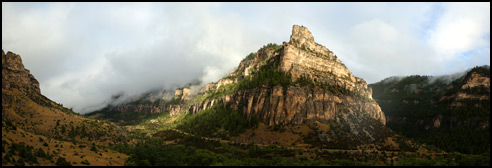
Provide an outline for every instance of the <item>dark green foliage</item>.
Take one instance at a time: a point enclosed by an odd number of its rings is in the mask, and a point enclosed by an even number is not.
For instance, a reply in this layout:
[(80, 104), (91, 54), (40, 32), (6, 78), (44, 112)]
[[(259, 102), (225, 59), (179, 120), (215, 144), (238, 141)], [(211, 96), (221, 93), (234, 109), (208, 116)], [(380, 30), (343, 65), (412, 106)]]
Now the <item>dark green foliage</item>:
[(248, 78), (240, 82), (238, 86), (239, 90), (244, 90), (256, 88), (266, 84), (270, 87), (276, 86), (277, 85), (281, 85), (285, 87), (292, 83), (291, 82), (291, 75), (282, 71), (278, 68), (277, 61), (278, 63), (277, 58), (274, 58), (274, 60), (273, 64), (267, 64), (265, 65), (257, 72), (248, 79)]
[(93, 145), (90, 150), (96, 152), (97, 153), (98, 152), (97, 148), (93, 143)]
[(219, 103), (204, 111), (197, 114), (191, 115), (187, 115), (183, 120), (181, 125), (178, 125), (178, 128), (183, 130), (187, 132), (192, 132), (200, 136), (218, 136), (224, 138), (230, 136), (236, 136), (243, 132), (247, 129), (257, 125), (258, 123), (254, 121), (248, 121), (242, 117), (242, 113), (238, 110), (234, 110), (227, 106)]
[[(281, 85), (285, 87), (291, 84), (291, 78), (290, 73), (286, 73), (282, 71), (278, 68), (278, 64), (281, 53), (282, 45), (278, 45), (273, 43), (269, 43), (259, 50), (270, 49), (277, 51), (276, 55), (272, 55), (261, 63), (266, 63), (256, 72), (253, 71), (250, 76), (238, 82), (237, 86), (238, 87), (234, 86), (234, 91), (240, 90), (244, 90), (256, 88), (264, 85), (268, 85), (270, 87)], [(257, 54), (252, 53), (247, 57), (253, 57)], [(230, 91), (232, 90), (227, 90)]]
[[(285, 148), (273, 145), (266, 148), (260, 148), (257, 146), (252, 144), (248, 146), (248, 150), (244, 152), (235, 147), (225, 145), (216, 144), (210, 141), (204, 141), (189, 143), (189, 145), (184, 145), (180, 144), (174, 145), (165, 145), (161, 144), (162, 138), (152, 138), (142, 143), (138, 143), (132, 150), (133, 152), (126, 161), (124, 165), (131, 166), (187, 166), (208, 166), (212, 165), (245, 166), (271, 166), (314, 165), (328, 165), (324, 160), (308, 160), (295, 158), (294, 152)], [(205, 147), (210, 146), (216, 146), (209, 149), (200, 148), (196, 145)], [(217, 149), (217, 147), (221, 147), (221, 149)], [(184, 141), (189, 141), (185, 139)]]
[(17, 166), (25, 166), (25, 162), (23, 158), (19, 158), (17, 161), (17, 163), (16, 161), (14, 165)]
[(31, 164), (36, 163), (38, 163), (37, 158), (33, 150), (33, 147), (22, 142), (20, 143), (12, 143), (9, 149), (12, 154), (12, 155), (16, 155), (20, 158), (16, 163), (24, 165), (24, 162), (27, 162)]
[[(482, 86), (470, 88), (462, 89), (462, 87), (471, 76), (472, 73), (478, 73), (486, 77), (490, 77), (490, 71), (488, 67), (475, 67), (465, 75), (453, 81), (446, 81), (446, 78), (441, 78), (415, 75), (406, 77), (399, 80), (386, 79), (380, 82), (369, 85), (373, 90), (373, 96), (380, 106), (386, 115), (393, 119), (388, 121), (387, 126), (399, 133), (405, 136), (415, 139), (420, 142), (436, 146), (447, 151), (457, 151), (470, 154), (481, 154), (490, 150), (490, 126), (488, 126), (490, 115), (490, 103), (488, 99), (482, 100), (471, 98), (464, 99), (444, 98), (447, 96), (452, 96), (458, 93), (465, 93), (471, 95), (485, 95), (490, 96), (490, 89)], [(440, 128), (434, 128), (434, 121), (440, 116)], [(460, 104), (460, 106), (452, 106), (452, 104)]]
[[(48, 105), (47, 106), (47, 107), (51, 107), (55, 109), (57, 109), (67, 114), (72, 115), (76, 115), (80, 116), (80, 114), (75, 112), (74, 112), (72, 108), (69, 108), (63, 107), (63, 104), (60, 104), (56, 103), (58, 104), (54, 106), (50, 104)], [(44, 100), (49, 100), (49, 99), (42, 95), (40, 96), (42, 96)], [(37, 103), (40, 103), (42, 105), (44, 104), (40, 102)], [(45, 104), (44, 106), (46, 106)]]
[(121, 153), (127, 154), (128, 155), (132, 153), (133, 153), (133, 148), (134, 150), (133, 146), (130, 145), (125, 143), (124, 144), (120, 143), (114, 145), (110, 145), (110, 148)]
[(336, 159), (333, 161), (333, 165), (336, 166), (355, 166), (355, 162), (349, 161), (351, 160), (341, 159)]
[[(13, 124), (11, 120), (7, 118), (2, 118), (2, 121), (5, 121), (5, 126), (6, 126), (5, 128), (7, 131), (12, 130), (16, 130), (16, 128), (15, 124)], [(2, 123), (3, 125), (3, 122)]]
[(182, 98), (180, 97), (177, 99), (176, 100), (173, 96), (173, 98), (166, 103), (168, 104), (180, 104), (184, 103), (184, 101), (180, 99)]
[[(104, 114), (102, 118), (101, 119), (107, 120), (118, 123), (121, 125), (132, 125), (140, 123), (145, 120), (158, 117), (159, 116), (163, 114), (157, 113), (144, 112), (138, 111), (126, 112), (114, 111), (107, 107), (100, 110), (86, 115), (96, 114), (100, 113)], [(163, 113), (170, 113), (167, 111)]]
[(360, 98), (364, 98), (359, 93), (351, 91), (344, 87), (342, 87), (335, 83), (331, 83), (324, 81), (317, 81), (316, 79), (312, 80), (312, 79), (304, 75), (302, 75), (293, 83), (299, 84), (299, 86), (319, 87), (334, 94), (341, 95), (346, 95), (355, 96)]
[(125, 165), (154, 166), (205, 166), (210, 165), (216, 162), (221, 160), (220, 155), (216, 155), (208, 150), (198, 149), (191, 147), (186, 147), (182, 145), (168, 145), (164, 146), (159, 144), (153, 143), (146, 143), (142, 144), (137, 144), (134, 154), (130, 155)]
[(80, 130), (80, 135), (81, 137), (85, 137), (88, 136), (88, 133), (87, 133), (85, 124), (82, 124), (81, 131)]
[(66, 130), (66, 129), (65, 125), (62, 125), (61, 128), (61, 133), (64, 134)]
[(5, 149), (6, 149), (5, 145), (9, 144), (4, 140), (2, 140), (2, 153), (5, 153)]
[(80, 162), (81, 164), (90, 165), (89, 161), (88, 160), (84, 160)]
[[(54, 107), (51, 103), (51, 102), (48, 98), (41, 94), (29, 94), (29, 98), (40, 105), (43, 106), (51, 108)], [(60, 107), (56, 107), (54, 108), (58, 108)]]
[(70, 162), (66, 161), (65, 158), (61, 157), (59, 157), (56, 162), (55, 164), (59, 166), (71, 166)]
[(467, 79), (472, 76), (470, 75), (473, 73), (477, 73), (487, 77), (490, 77), (490, 66), (486, 65), (482, 65), (484, 66), (476, 66), (469, 71), (465, 77), (465, 79)]
[(283, 48), (283, 47), (284, 46), (273, 43), (270, 43), (268, 44), (263, 46), (260, 50), (263, 49), (268, 49), (266, 48), (271, 49), (272, 49), (276, 51), (277, 51)]
[(295, 39), (291, 39), (291, 41), (289, 41), (289, 43), (294, 44), (298, 44), (299, 42), (299, 41)]
[(448, 154), (436, 156), (434, 159), (426, 158), (418, 158), (414, 156), (403, 156), (403, 159), (396, 163), (397, 166), (490, 166), (490, 155), (488, 154), (476, 155), (467, 155), (456, 152)]
[(307, 50), (306, 45), (304, 45), (304, 42), (301, 47), (303, 50)]
[(42, 148), (38, 148), (35, 152), (35, 155), (38, 157), (46, 157), (46, 154)]
[(208, 96), (205, 97), (205, 99), (215, 99), (220, 98), (226, 95), (229, 95), (233, 94), (237, 92), (239, 88), (238, 85), (233, 83), (234, 84), (229, 84), (221, 86), (214, 92), (210, 92), (209, 91)]
[(240, 62), (251, 60), (254, 59), (255, 55), (256, 57), (256, 51), (255, 53), (251, 53)]
[(182, 145), (175, 145), (165, 146), (161, 145), (158, 141), (148, 141), (145, 143), (140, 143), (135, 146), (134, 151), (127, 160), (125, 164), (128, 166), (159, 166), (166, 165), (170, 166), (187, 165), (189, 164), (188, 157), (191, 153), (193, 149), (187, 148)]
[(73, 125), (69, 125), (71, 126), (71, 128), (69, 132), (69, 137), (73, 139), (75, 138), (76, 134), (75, 127), (74, 129)]
[(301, 86), (306, 86), (306, 85), (310, 86), (314, 86), (315, 84), (312, 80), (304, 75), (302, 75), (297, 79), (296, 83), (297, 83)]
[(11, 162), (11, 160), (10, 155), (5, 155), (2, 159), (2, 164), (7, 164), (7, 163)]

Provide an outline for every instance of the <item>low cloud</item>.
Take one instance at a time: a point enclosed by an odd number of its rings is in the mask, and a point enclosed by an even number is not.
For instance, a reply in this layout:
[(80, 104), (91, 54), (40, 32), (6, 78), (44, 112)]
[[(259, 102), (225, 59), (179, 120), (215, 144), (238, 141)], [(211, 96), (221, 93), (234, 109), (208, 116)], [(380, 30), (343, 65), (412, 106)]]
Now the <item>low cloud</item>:
[(428, 79), (428, 83), (426, 84), (432, 84), (436, 82), (441, 82), (447, 84), (449, 84), (454, 81), (466, 75), (471, 69), (468, 70), (451, 74), (447, 75), (434, 76), (430, 76)]
[[(55, 101), (60, 102), (80, 113), (85, 113), (102, 108), (108, 105), (127, 101), (152, 90), (179, 88), (192, 80), (201, 79), (207, 82), (216, 81), (251, 51), (253, 47), (241, 47), (255, 42), (243, 37), (245, 33), (240, 22), (233, 16), (224, 16), (213, 13), (209, 8), (214, 8), (215, 4), (204, 4), (200, 3), (185, 5), (177, 3), (108, 3), (86, 4), (75, 3), (51, 4), (34, 4), (2, 3), (2, 41), (4, 49), (21, 54), (26, 65), (40, 82), (42, 92)], [(110, 100), (114, 95), (122, 95), (116, 100)]]
[[(280, 43), (288, 40), (294, 24), (307, 26), (317, 42), (332, 50), (354, 75), (373, 83), (390, 76), (423, 75), (441, 75), (459, 72), (478, 65), (490, 64), (490, 3), (6, 3), (2, 2), (2, 48), (21, 55), (25, 65), (39, 81), (42, 93), (51, 99), (73, 109), (77, 112), (84, 113), (102, 108), (109, 104), (120, 103), (134, 98), (151, 91), (181, 87), (193, 80), (201, 80), (202, 84), (216, 81), (238, 65), (247, 54), (254, 52), (267, 43)], [(110, 98), (119, 95), (118, 99)]]

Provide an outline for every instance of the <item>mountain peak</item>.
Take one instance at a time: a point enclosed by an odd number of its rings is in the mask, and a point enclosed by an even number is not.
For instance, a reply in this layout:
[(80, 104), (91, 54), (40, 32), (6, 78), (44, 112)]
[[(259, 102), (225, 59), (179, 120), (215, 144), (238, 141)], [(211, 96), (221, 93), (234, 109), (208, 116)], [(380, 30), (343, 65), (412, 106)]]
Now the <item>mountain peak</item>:
[(25, 69), (22, 63), (22, 60), (20, 56), (19, 55), (12, 52), (8, 51), (6, 55), (2, 49), (2, 67), (6, 67), (10, 69), (20, 71)]
[(314, 38), (312, 34), (307, 28), (307, 27), (297, 25), (293, 25), (292, 32), (292, 34), (290, 38), (290, 42), (288, 43), (293, 43), (297, 45), (299, 46), (297, 47), (301, 47), (302, 44), (304, 44), (308, 46), (314, 46), (315, 42), (314, 43)]
[(10, 87), (17, 88), (28, 91), (33, 91), (37, 93), (40, 93), (39, 83), (30, 72), (29, 70), (25, 68), (19, 55), (9, 51), (6, 55), (2, 49), (2, 88), (9, 89)]

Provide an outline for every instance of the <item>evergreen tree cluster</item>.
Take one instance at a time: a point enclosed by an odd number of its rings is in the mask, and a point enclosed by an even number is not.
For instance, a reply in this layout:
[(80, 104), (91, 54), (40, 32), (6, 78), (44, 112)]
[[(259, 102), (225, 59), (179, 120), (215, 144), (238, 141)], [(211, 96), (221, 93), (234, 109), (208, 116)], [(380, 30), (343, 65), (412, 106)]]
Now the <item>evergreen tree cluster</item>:
[(225, 138), (238, 135), (243, 132), (248, 128), (254, 127), (258, 125), (258, 120), (255, 116), (252, 120), (247, 120), (242, 117), (243, 113), (239, 110), (233, 110), (230, 106), (219, 103), (208, 109), (197, 114), (187, 114), (181, 122), (181, 124), (176, 127), (187, 132), (192, 132), (199, 136), (212, 136)]
[[(451, 97), (459, 93), (481, 96), (485, 95), (490, 97), (490, 89), (483, 86), (462, 89), (462, 87), (465, 83), (470, 78), (472, 73), (478, 73), (483, 76), (490, 77), (490, 71), (488, 67), (475, 67), (465, 75), (453, 81), (447, 81), (443, 78), (415, 75), (406, 77), (399, 80), (386, 80), (370, 85), (373, 90), (373, 97), (379, 104), (383, 112), (392, 119), (388, 121), (387, 126), (397, 132), (406, 136), (417, 140), (422, 143), (433, 145), (450, 152), (456, 151), (469, 154), (478, 154), (490, 152), (490, 125), (482, 125), (490, 122), (490, 103), (488, 99), (482, 100), (477, 98), (457, 99)], [(440, 116), (440, 127), (434, 128), (434, 121)]]

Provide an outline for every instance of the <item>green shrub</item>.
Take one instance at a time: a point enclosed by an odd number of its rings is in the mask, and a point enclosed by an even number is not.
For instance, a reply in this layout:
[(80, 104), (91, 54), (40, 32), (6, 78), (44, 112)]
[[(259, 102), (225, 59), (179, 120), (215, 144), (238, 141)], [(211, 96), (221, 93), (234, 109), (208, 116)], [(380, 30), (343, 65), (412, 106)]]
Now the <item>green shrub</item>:
[(253, 120), (249, 121), (243, 118), (242, 112), (238, 110), (234, 110), (228, 106), (221, 103), (218, 103), (208, 109), (197, 114), (191, 115), (188, 114), (183, 120), (181, 125), (178, 125), (178, 128), (183, 130), (187, 132), (192, 132), (197, 135), (202, 136), (219, 136), (221, 137), (236, 136), (243, 132), (247, 129), (258, 125), (258, 120)]
[(96, 146), (93, 145), (90, 150), (96, 152), (97, 154), (98, 151), (96, 147)]
[(66, 158), (60, 157), (59, 157), (56, 162), (55, 164), (59, 166), (71, 166), (70, 162), (68, 162), (64, 159)]
[(244, 61), (251, 60), (256, 56), (256, 52), (252, 53), (251, 53), (246, 57), (241, 61), (243, 62)]
[(88, 160), (84, 160), (80, 162), (81, 164), (90, 165), (89, 161)]

